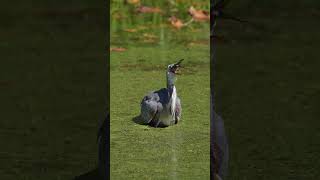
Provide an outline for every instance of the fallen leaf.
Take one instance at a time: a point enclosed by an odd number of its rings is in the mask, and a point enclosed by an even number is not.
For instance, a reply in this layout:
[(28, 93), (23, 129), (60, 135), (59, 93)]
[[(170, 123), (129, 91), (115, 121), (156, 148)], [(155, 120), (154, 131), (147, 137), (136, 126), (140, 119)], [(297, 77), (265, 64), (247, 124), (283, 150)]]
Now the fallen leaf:
[(110, 46), (110, 52), (123, 52), (127, 50), (127, 49), (120, 47), (115, 47), (111, 48)]
[(124, 31), (132, 33), (139, 31), (136, 29), (124, 29)]
[(210, 41), (208, 40), (200, 40), (196, 41), (193, 41), (189, 43), (188, 42), (188, 46), (194, 46), (205, 45), (209, 46)]
[(140, 4), (140, 0), (126, 0), (125, 2), (129, 4), (136, 5), (136, 4)]
[(199, 22), (206, 21), (210, 21), (210, 13), (206, 11), (202, 10), (197, 10), (192, 6), (191, 6), (188, 11), (188, 12), (192, 17), (194, 20)]
[(139, 6), (136, 10), (136, 12), (141, 13), (162, 13), (162, 10), (160, 8), (156, 7)]
[(169, 20), (172, 26), (177, 29), (181, 29), (184, 25), (184, 23), (179, 19), (174, 16), (173, 16), (169, 18)]

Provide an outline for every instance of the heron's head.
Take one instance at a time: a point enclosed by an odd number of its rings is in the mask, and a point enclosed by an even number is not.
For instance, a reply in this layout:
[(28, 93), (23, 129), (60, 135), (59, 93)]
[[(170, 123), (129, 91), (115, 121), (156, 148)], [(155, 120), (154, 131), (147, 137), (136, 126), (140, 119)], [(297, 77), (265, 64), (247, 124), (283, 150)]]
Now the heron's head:
[(182, 59), (176, 63), (168, 65), (167, 72), (174, 75), (179, 74), (179, 70), (181, 66), (181, 64), (180, 66), (181, 62), (185, 59)]
[(184, 60), (182, 59), (176, 63), (168, 65), (167, 69), (167, 73), (168, 83), (170, 84), (174, 84), (174, 82), (176, 79), (175, 80), (176, 75), (180, 74), (179, 71), (179, 70), (181, 66), (181, 62)]

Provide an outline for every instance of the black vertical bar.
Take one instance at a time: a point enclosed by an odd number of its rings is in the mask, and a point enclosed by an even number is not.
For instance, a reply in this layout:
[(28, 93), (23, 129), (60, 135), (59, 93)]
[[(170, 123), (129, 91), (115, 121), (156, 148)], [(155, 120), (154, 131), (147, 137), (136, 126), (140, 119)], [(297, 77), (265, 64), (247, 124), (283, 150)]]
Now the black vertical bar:
[(213, 14), (213, 9), (215, 1), (216, 0), (210, 0), (210, 85), (211, 89), (210, 93), (210, 179), (214, 180), (214, 166), (215, 168), (214, 159), (214, 118), (215, 120), (214, 114), (215, 116), (214, 109), (214, 69), (215, 59), (214, 54), (215, 56), (215, 50), (213, 38), (214, 26), (215, 22), (215, 18)]
[(105, 39), (101, 39), (106, 42), (104, 49), (105, 54), (106, 72), (106, 95), (105, 93), (106, 113), (105, 118), (100, 126), (98, 133), (98, 163), (99, 179), (106, 180), (110, 179), (110, 55), (109, 51), (110, 47), (110, 16), (111, 18), (110, 11), (110, 1), (109, 0), (105, 1), (103, 1), (107, 4), (103, 4), (106, 8), (104, 12), (105, 18), (104, 20), (105, 22), (104, 26), (105, 30)]

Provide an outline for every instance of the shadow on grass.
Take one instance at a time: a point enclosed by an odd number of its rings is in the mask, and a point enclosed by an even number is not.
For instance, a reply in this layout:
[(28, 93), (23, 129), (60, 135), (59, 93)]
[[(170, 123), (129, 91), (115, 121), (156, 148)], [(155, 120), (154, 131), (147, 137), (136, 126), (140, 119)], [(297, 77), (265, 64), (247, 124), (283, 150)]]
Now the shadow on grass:
[(136, 123), (136, 124), (143, 125), (149, 125), (147, 123), (143, 122), (142, 118), (141, 118), (139, 114), (137, 117), (136, 115), (133, 119), (132, 117), (132, 121)]
[(136, 123), (136, 124), (143, 125), (155, 128), (165, 128), (169, 126), (166, 126), (161, 123), (157, 123), (157, 122), (153, 120), (149, 123), (145, 123), (140, 116), (140, 115), (138, 116), (134, 116), (136, 117), (132, 118), (132, 121)]
[(97, 168), (95, 169), (94, 169), (86, 173), (75, 177), (73, 180), (104, 180), (103, 177), (100, 176), (98, 168)]

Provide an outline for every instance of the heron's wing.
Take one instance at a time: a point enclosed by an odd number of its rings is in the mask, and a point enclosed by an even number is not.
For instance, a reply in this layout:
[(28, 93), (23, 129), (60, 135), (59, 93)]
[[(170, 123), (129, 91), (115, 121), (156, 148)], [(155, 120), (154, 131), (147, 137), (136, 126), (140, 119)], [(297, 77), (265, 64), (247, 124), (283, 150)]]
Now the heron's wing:
[(161, 103), (163, 107), (167, 105), (165, 104), (169, 104), (169, 94), (168, 89), (164, 88), (163, 88), (159, 90), (154, 92), (155, 95), (156, 93), (155, 100), (160, 103)]
[(156, 113), (158, 113), (162, 111), (162, 104), (160, 101), (161, 94), (159, 94), (159, 91), (149, 92), (142, 100), (141, 103), (141, 117), (144, 122), (144, 123), (148, 123), (153, 119), (156, 117)]
[(159, 117), (159, 114), (167, 107), (166, 104), (168, 104), (169, 100), (168, 96), (168, 92), (166, 88), (164, 88), (157, 91), (154, 91), (149, 93), (142, 99), (141, 104), (141, 117), (145, 124), (146, 123), (150, 123), (152, 120), (157, 121), (158, 121)]
[(144, 123), (148, 123), (154, 118), (156, 113), (157, 113), (157, 102), (155, 101), (149, 100), (145, 100), (147, 101), (142, 101), (141, 106), (141, 117), (144, 122)]

